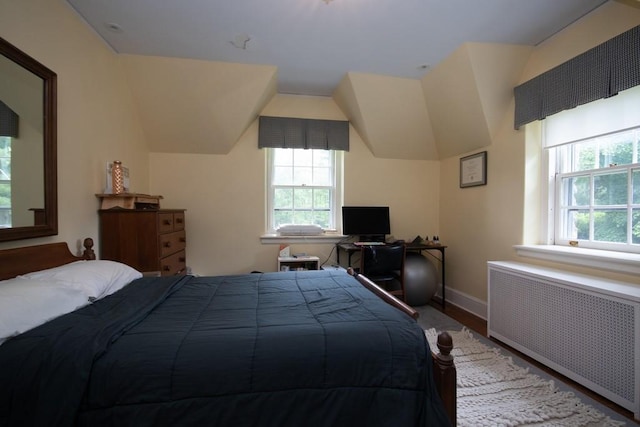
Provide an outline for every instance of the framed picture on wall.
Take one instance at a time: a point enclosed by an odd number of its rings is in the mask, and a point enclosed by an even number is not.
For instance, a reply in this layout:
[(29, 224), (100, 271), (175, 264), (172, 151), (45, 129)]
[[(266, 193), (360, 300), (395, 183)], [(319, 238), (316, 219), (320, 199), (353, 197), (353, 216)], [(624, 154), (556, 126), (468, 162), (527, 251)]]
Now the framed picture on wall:
[(474, 154), (460, 158), (460, 188), (470, 187), (475, 186), (486, 185), (487, 181), (487, 151)]

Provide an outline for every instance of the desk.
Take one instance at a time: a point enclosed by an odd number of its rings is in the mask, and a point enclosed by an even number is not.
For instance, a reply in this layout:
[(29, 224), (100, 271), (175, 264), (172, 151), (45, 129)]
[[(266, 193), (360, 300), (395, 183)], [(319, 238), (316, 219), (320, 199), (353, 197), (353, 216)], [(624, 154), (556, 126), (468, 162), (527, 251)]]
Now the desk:
[[(442, 254), (440, 258), (433, 256), (436, 259), (441, 262), (441, 280), (442, 278), (441, 286), (442, 299), (441, 303), (444, 310), (446, 302), (445, 299), (445, 250), (448, 246), (440, 245), (432, 245), (422, 244), (406, 243), (406, 251), (410, 251), (422, 253), (422, 251), (438, 251)], [(353, 253), (360, 252), (360, 246), (355, 245), (352, 243), (344, 243), (336, 243), (336, 260), (338, 265), (340, 265), (340, 252), (341, 250), (346, 252), (348, 257), (348, 267), (351, 267), (351, 260)]]

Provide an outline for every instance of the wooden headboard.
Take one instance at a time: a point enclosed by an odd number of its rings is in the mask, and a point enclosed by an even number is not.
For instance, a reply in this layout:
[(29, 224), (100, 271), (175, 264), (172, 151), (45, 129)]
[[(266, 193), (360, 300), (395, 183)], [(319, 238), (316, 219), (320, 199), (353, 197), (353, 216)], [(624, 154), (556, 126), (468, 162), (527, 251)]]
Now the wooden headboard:
[(96, 258), (93, 249), (93, 239), (87, 238), (83, 242), (84, 248), (83, 255), (79, 257), (72, 254), (65, 242), (47, 244), (0, 250), (0, 280), (12, 278), (18, 275), (55, 267), (80, 260), (92, 260)]

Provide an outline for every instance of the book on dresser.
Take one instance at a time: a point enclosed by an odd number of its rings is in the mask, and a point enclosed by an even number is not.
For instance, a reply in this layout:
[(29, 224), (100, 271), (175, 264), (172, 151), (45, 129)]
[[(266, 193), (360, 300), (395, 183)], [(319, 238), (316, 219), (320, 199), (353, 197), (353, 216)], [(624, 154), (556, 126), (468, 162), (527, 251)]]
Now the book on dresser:
[(117, 261), (128, 265), (142, 272), (154, 272), (159, 271), (162, 276), (186, 274), (186, 249), (185, 210), (181, 209), (140, 210), (132, 209), (104, 209), (98, 211), (100, 219), (100, 247), (101, 259)]

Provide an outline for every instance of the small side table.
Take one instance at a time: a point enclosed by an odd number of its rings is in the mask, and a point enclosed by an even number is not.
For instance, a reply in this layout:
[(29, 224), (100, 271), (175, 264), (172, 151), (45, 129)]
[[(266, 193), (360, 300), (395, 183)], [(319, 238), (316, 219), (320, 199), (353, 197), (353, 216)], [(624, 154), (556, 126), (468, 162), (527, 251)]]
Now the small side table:
[(294, 271), (315, 270), (319, 270), (319, 257), (315, 256), (299, 256), (295, 257), (278, 257), (278, 271)]

